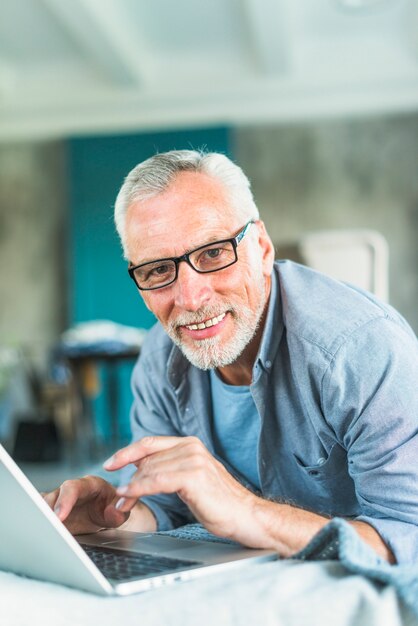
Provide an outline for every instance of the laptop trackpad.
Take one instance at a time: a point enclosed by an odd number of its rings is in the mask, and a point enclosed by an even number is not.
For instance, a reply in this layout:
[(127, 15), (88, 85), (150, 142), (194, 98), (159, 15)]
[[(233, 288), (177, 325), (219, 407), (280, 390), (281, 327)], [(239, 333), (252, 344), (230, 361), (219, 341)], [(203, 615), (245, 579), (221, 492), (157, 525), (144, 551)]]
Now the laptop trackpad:
[(183, 540), (177, 538), (156, 535), (152, 536), (137, 538), (132, 538), (128, 537), (124, 538), (120, 538), (108, 541), (102, 542), (101, 545), (117, 549), (123, 549), (133, 551), (142, 551), (146, 552), (155, 551), (162, 551), (166, 552), (182, 550), (195, 549), (198, 545), (203, 546), (208, 546), (207, 542), (202, 542)]

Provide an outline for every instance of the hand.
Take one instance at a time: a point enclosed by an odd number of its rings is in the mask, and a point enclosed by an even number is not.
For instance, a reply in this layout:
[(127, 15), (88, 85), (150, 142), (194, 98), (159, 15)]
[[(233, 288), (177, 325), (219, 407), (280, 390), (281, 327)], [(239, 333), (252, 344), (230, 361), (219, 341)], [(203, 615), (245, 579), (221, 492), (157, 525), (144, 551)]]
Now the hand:
[[(235, 540), (249, 547), (270, 549), (285, 557), (290, 557), (301, 549), (329, 522), (329, 518), (288, 504), (269, 501), (256, 496), (237, 482), (196, 437), (146, 437), (116, 452), (104, 465), (106, 470), (115, 471), (131, 463), (138, 467), (129, 484), (116, 490), (118, 511), (127, 513), (133, 509), (139, 497), (161, 493), (176, 493), (186, 504), (197, 519), (213, 534)], [(350, 521), (362, 538), (383, 557), (394, 563), (394, 558), (386, 544), (372, 526), (362, 522)]]
[(106, 470), (113, 471), (132, 463), (138, 468), (129, 485), (117, 489), (118, 495), (122, 496), (118, 504), (119, 511), (129, 512), (137, 498), (158, 493), (176, 493), (186, 504), (197, 519), (211, 532), (216, 535), (230, 538), (252, 547), (263, 547), (253, 510), (262, 500), (246, 489), (230, 475), (221, 463), (216, 460), (196, 437), (147, 437), (116, 452), (104, 465)]
[[(60, 487), (49, 493), (43, 494), (45, 500), (72, 534), (79, 534), (95, 532), (104, 528), (113, 528), (121, 526), (128, 518), (130, 514), (130, 509), (123, 512), (114, 508), (119, 498), (114, 487), (104, 480), (95, 476), (86, 476), (86, 477), (74, 480), (67, 480)], [(131, 505), (136, 504), (134, 499)]]

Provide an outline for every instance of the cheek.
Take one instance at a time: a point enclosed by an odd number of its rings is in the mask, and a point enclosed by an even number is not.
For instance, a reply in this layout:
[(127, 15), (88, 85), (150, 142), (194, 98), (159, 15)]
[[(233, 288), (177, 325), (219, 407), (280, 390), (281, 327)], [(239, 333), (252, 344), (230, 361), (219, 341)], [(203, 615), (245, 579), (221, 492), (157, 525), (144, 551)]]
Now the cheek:
[(170, 300), (165, 293), (141, 292), (142, 297), (144, 302), (146, 306), (156, 317), (160, 322), (166, 320), (170, 313), (171, 308), (169, 304)]
[(242, 284), (252, 284), (259, 283), (263, 278), (264, 273), (263, 268), (263, 260), (258, 252), (253, 251), (253, 252), (248, 254), (245, 258), (242, 259), (241, 268), (241, 280)]
[(242, 300), (253, 309), (258, 308), (261, 299), (264, 302), (267, 285), (267, 278), (270, 274), (265, 272), (265, 265), (264, 261), (259, 254), (254, 254), (252, 258), (248, 258), (246, 263), (245, 270), (242, 274), (240, 285), (240, 289), (242, 296)]
[(139, 292), (145, 305), (147, 308), (149, 310), (153, 312), (151, 307), (149, 303), (149, 299), (142, 293), (144, 292)]
[(252, 308), (256, 307), (264, 291), (265, 279), (262, 268), (262, 263), (260, 258), (256, 257), (253, 264), (250, 260), (243, 261), (242, 267), (231, 280), (226, 283), (223, 292), (226, 298), (238, 305), (243, 305)]

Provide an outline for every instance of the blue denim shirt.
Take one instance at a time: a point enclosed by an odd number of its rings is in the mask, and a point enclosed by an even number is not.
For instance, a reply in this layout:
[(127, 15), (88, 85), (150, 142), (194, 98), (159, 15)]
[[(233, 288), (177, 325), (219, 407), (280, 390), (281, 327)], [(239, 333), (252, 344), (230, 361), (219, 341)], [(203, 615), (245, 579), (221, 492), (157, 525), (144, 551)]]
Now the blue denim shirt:
[[(413, 332), (403, 318), (391, 307), (378, 301), (370, 294), (334, 280), (303, 266), (287, 261), (279, 261), (274, 266), (267, 318), (250, 388), (261, 422), (258, 452), (261, 495), (326, 515), (362, 520), (374, 526), (392, 550), (398, 562), (416, 561), (418, 556), (418, 342)], [(132, 378), (134, 401), (131, 414), (133, 440), (150, 434), (198, 437), (214, 455), (209, 374), (191, 365), (157, 323), (148, 334)], [(156, 516), (159, 530), (167, 530), (192, 520), (190, 512), (177, 496), (161, 494), (143, 499)]]

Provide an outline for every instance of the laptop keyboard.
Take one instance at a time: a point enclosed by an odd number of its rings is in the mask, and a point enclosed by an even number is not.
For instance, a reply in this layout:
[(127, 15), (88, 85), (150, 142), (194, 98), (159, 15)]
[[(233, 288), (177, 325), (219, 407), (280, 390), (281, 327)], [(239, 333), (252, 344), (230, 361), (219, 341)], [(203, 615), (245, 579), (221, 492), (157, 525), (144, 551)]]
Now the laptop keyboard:
[(85, 545), (85, 543), (82, 547), (89, 557), (106, 578), (117, 580), (125, 580), (164, 573), (189, 568), (200, 563), (196, 561), (185, 560), (144, 553), (126, 553), (108, 548)]

